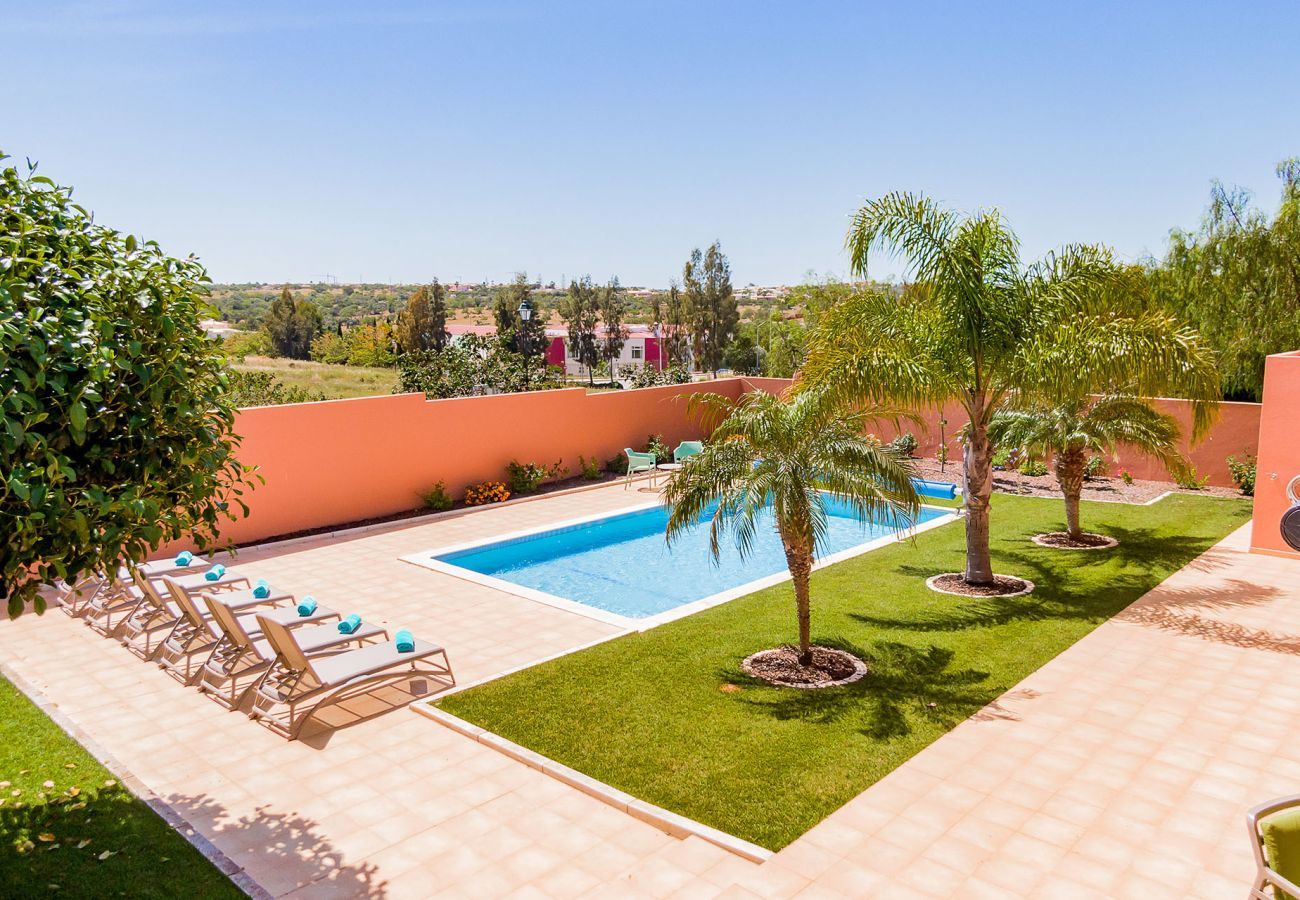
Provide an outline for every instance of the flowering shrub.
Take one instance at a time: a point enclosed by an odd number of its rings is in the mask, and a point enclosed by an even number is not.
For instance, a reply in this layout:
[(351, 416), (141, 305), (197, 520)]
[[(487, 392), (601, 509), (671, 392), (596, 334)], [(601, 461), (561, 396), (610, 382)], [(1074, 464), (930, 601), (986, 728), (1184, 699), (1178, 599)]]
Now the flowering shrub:
[(501, 482), (490, 481), (471, 486), (466, 493), (465, 504), (471, 506), (502, 502), (508, 499), (510, 494), (505, 485)]

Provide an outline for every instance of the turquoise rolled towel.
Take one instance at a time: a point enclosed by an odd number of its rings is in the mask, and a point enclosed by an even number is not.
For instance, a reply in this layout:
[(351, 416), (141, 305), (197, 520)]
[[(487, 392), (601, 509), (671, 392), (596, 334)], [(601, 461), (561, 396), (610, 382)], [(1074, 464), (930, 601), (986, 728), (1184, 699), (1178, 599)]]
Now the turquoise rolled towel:
[(226, 570), (223, 564), (216, 564), (204, 573), (204, 578), (209, 581), (218, 581), (225, 573)]
[(297, 605), (297, 611), (300, 616), (308, 616), (315, 612), (318, 604), (315, 598), (310, 595), (306, 595)]
[(253, 597), (260, 599), (264, 599), (270, 596), (271, 590), (268, 582), (264, 579), (259, 579), (256, 583), (253, 589)]
[(362, 622), (361, 617), (356, 614), (350, 614), (339, 622), (337, 626), (339, 631), (344, 634), (352, 634), (361, 626)]
[(409, 630), (401, 629), (395, 634), (395, 644), (398, 652), (413, 652), (415, 648), (415, 639)]
[(189, 550), (183, 551), (175, 558), (174, 563), (177, 567), (187, 567), (193, 562), (193, 555)]

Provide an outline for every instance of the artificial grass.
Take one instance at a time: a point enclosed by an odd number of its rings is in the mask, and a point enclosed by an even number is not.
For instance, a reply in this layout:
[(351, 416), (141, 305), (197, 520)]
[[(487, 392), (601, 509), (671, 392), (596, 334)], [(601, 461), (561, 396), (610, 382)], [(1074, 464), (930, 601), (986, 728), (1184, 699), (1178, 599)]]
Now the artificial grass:
[(0, 896), (15, 898), (39, 897), (238, 898), (244, 894), (141, 800), (123, 788), (97, 760), (37, 708), (9, 682), (0, 677)]
[[(813, 641), (855, 652), (870, 663), (869, 675), (854, 685), (817, 691), (774, 688), (744, 676), (738, 663), (756, 650), (792, 641), (796, 632), (792, 587), (785, 583), (639, 634), (620, 638), (446, 698), (439, 707), (632, 794), (770, 849), (781, 848), (1249, 519), (1249, 502), (1175, 494), (1151, 506), (1084, 503), (1084, 527), (1120, 538), (1122, 545), (1111, 551), (1061, 551), (1032, 545), (1030, 535), (1062, 528), (1061, 500), (996, 495), (992, 519), (994, 571), (1030, 577), (1038, 585), (1034, 594), (1014, 599), (966, 599), (932, 593), (923, 583), (930, 574), (961, 569), (964, 559), (963, 528), (958, 522), (813, 573)], [(726, 683), (742, 687), (737, 693), (719, 690)]]

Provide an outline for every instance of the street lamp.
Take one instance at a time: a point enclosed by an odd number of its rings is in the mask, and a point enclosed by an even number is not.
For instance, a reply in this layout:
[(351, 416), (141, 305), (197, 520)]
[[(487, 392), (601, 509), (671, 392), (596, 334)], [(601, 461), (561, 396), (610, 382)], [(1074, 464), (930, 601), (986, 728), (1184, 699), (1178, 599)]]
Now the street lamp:
[(518, 308), (518, 312), (522, 325), (519, 335), (520, 344), (525, 364), (525, 391), (529, 389), (530, 370), (529, 359), (529, 353), (530, 345), (527, 324), (530, 320), (533, 310), (531, 303), (528, 299), (524, 299)]

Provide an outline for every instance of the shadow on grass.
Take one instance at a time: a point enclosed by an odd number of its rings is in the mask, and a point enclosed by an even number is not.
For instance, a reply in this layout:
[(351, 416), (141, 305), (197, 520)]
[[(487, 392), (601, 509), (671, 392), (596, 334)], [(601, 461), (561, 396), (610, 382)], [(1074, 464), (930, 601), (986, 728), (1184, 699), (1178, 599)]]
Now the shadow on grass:
[(821, 689), (778, 688), (749, 676), (737, 667), (719, 673), (724, 680), (761, 689), (745, 696), (741, 702), (780, 721), (802, 720), (815, 724), (830, 724), (851, 717), (861, 717), (860, 733), (875, 740), (888, 740), (912, 733), (911, 717), (918, 717), (947, 729), (982, 710), (1002, 693), (998, 687), (986, 684), (990, 673), (970, 668), (952, 669), (955, 651), (935, 646), (920, 648), (893, 641), (876, 641), (867, 649), (844, 640), (821, 638), (816, 643), (853, 654), (867, 662), (868, 672), (864, 678), (850, 685)]

